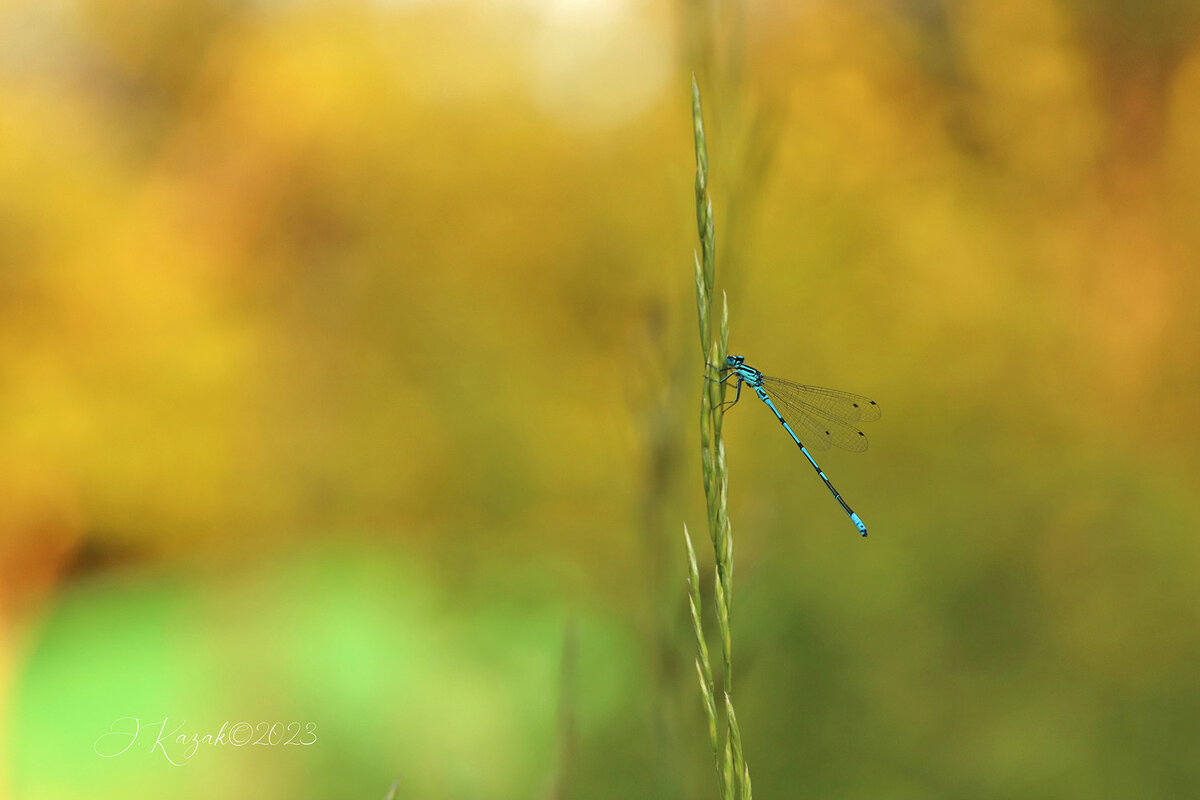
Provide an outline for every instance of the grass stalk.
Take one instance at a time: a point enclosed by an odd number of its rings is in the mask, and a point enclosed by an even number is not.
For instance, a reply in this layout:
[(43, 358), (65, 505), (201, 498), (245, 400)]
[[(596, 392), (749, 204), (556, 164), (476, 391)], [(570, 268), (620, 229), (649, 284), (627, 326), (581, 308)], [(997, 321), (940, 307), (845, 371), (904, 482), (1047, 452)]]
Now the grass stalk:
[(698, 652), (696, 661), (719, 784), (724, 799), (749, 798), (749, 771), (744, 762), (741, 740), (733, 710), (732, 655), (733, 542), (728, 514), (728, 473), (722, 429), (725, 386), (718, 381), (728, 348), (729, 320), (727, 298), (722, 296), (720, 328), (714, 337), (713, 324), (716, 288), (716, 244), (712, 202), (708, 190), (708, 152), (699, 87), (694, 75), (692, 82), (692, 109), (696, 164), (695, 194), (699, 249), (694, 255), (695, 279), (701, 348), (707, 364), (701, 391), (701, 457), (709, 533), (714, 555), (714, 600), (722, 660), (724, 723), (717, 708), (714, 675), (702, 623), (700, 580), (695, 554), (686, 526), (685, 533), (689, 563), (689, 600)]

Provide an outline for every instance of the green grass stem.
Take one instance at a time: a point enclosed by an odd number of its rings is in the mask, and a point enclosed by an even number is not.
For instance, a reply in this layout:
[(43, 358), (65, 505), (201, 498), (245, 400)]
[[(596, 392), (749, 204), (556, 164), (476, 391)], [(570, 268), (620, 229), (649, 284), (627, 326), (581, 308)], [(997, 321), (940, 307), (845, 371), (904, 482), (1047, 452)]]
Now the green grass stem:
[(732, 632), (733, 564), (733, 542), (727, 504), (729, 479), (722, 432), (725, 386), (716, 381), (728, 350), (729, 319), (727, 298), (722, 295), (721, 320), (716, 337), (712, 334), (716, 287), (716, 244), (712, 202), (708, 190), (708, 154), (699, 87), (694, 75), (692, 82), (692, 111), (696, 161), (695, 195), (699, 249), (693, 256), (701, 348), (706, 364), (701, 392), (701, 457), (709, 533), (714, 555), (714, 601), (722, 659), (724, 724), (717, 708), (714, 676), (703, 626), (699, 571), (692, 543), (685, 525), (689, 572), (689, 600), (698, 653), (696, 662), (721, 794), (727, 800), (750, 798), (749, 772), (744, 760), (741, 739), (733, 708)]

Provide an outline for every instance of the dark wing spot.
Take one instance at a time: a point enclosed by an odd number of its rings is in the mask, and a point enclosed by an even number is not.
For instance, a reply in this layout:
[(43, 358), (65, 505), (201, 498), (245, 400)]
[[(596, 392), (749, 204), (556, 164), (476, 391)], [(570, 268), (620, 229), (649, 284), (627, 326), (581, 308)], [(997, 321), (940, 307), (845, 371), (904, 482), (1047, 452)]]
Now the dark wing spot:
[(856, 403), (852, 403), (853, 407), (857, 408), (860, 406)]
[(865, 434), (863, 432), (859, 431), (858, 434), (860, 436), (865, 436)]
[(830, 431), (828, 430), (826, 430), (825, 433), (826, 435), (830, 435)]

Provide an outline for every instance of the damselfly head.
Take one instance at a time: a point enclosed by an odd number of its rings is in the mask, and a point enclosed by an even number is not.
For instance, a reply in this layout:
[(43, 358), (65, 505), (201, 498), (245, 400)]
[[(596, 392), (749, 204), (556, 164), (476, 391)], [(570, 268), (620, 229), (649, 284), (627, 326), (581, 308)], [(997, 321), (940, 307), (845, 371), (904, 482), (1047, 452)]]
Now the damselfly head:
[(743, 356), (737, 355), (728, 355), (726, 359), (726, 363), (728, 367), (733, 367), (735, 368), (741, 366), (745, 360)]

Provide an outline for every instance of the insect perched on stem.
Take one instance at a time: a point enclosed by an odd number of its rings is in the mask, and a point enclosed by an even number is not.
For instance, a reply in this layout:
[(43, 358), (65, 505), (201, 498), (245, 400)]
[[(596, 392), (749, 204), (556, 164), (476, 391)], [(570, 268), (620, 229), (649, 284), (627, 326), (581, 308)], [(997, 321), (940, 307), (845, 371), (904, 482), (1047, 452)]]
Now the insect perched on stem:
[(801, 384), (765, 375), (757, 369), (746, 364), (743, 356), (730, 354), (721, 370), (723, 375), (718, 382), (724, 384), (736, 378), (736, 392), (734, 400), (724, 403), (727, 409), (738, 402), (743, 384), (748, 385), (771, 410), (808, 460), (863, 537), (867, 536), (867, 528), (860, 518), (845, 502), (782, 413), (780, 407), (788, 413), (810, 446), (818, 450), (827, 450), (832, 446), (856, 453), (864, 452), (868, 445), (867, 437), (856, 427), (858, 423), (880, 419), (881, 411), (875, 401), (852, 393)]

